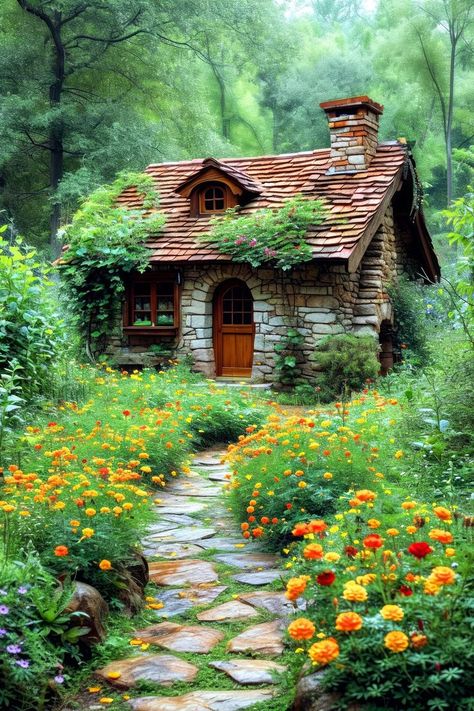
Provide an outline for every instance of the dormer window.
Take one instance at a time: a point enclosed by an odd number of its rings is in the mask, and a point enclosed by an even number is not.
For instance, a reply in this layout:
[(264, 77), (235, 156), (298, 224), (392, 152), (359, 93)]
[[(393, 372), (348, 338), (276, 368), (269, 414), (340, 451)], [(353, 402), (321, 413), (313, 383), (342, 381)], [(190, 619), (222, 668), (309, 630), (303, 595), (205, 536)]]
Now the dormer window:
[(226, 210), (228, 206), (227, 191), (224, 187), (216, 185), (206, 186), (200, 190), (199, 199), (199, 211), (201, 214), (222, 212)]

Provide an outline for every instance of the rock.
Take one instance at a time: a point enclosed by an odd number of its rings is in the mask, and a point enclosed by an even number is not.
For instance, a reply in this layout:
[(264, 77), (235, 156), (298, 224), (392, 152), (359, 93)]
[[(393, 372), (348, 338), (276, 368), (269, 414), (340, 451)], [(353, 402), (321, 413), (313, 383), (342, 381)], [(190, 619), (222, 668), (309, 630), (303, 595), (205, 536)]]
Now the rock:
[[(323, 690), (321, 686), (324, 675), (324, 671), (318, 671), (318, 672), (301, 677), (297, 685), (295, 699), (290, 711), (334, 711), (336, 705), (340, 700), (341, 694), (333, 692), (327, 692)], [(351, 704), (346, 707), (346, 711), (362, 711), (362, 707), (357, 704)]]
[(215, 558), (223, 563), (243, 569), (270, 568), (277, 562), (277, 557), (273, 555), (269, 554), (243, 553), (241, 554), (230, 554), (216, 555)]
[(164, 604), (163, 608), (154, 611), (157, 616), (162, 617), (172, 617), (176, 615), (181, 614), (192, 607), (212, 603), (221, 593), (227, 589), (227, 586), (213, 586), (211, 587), (193, 587), (181, 589), (172, 589), (164, 590), (156, 599)]
[(182, 696), (168, 697), (143, 697), (132, 699), (128, 702), (134, 711), (238, 711), (249, 707), (261, 702), (270, 701), (274, 693), (271, 689), (258, 689), (254, 690), (241, 690), (233, 691), (229, 690), (217, 691), (195, 691)]
[(227, 651), (232, 652), (249, 652), (273, 656), (281, 654), (284, 650), (283, 633), (283, 626), (280, 620), (273, 621), (256, 625), (249, 628), (229, 641), (227, 647)]
[(199, 526), (194, 527), (178, 528), (172, 528), (153, 535), (146, 538), (146, 542), (158, 541), (169, 542), (175, 541), (180, 542), (196, 541), (200, 539), (211, 538), (216, 532), (217, 529)]
[(68, 605), (65, 611), (70, 613), (79, 612), (85, 613), (88, 617), (78, 616), (74, 622), (74, 626), (89, 627), (89, 632), (80, 638), (82, 642), (89, 644), (95, 644), (104, 641), (106, 636), (106, 632), (104, 622), (109, 610), (107, 603), (97, 589), (83, 582), (75, 581), (73, 596)]
[(171, 500), (160, 497), (161, 502), (155, 506), (158, 514), (193, 514), (201, 511), (205, 507), (205, 503), (187, 501), (181, 497), (175, 497)]
[(201, 524), (200, 520), (192, 517), (185, 514), (166, 514), (161, 516), (162, 522), (171, 522), (176, 524), (180, 527), (189, 525), (190, 526), (197, 526)]
[(275, 569), (276, 570), (271, 569), (271, 570), (233, 575), (232, 578), (238, 582), (256, 586), (270, 583), (278, 579), (282, 578), (282, 571)]
[[(159, 654), (134, 657), (111, 663), (93, 673), (101, 680), (105, 680), (118, 689), (127, 689), (134, 686), (139, 682), (153, 682), (165, 686), (169, 686), (174, 682), (190, 682), (194, 680), (199, 670), (197, 667), (172, 655)], [(115, 672), (121, 673), (119, 678), (112, 678), (108, 675)]]
[(292, 614), (295, 610), (295, 608), (291, 602), (286, 598), (284, 592), (260, 591), (239, 594), (238, 599), (257, 608), (264, 609), (276, 615), (285, 616)]
[(203, 552), (203, 548), (193, 544), (187, 543), (168, 543), (156, 542), (154, 543), (149, 541), (144, 552), (147, 557), (160, 557), (170, 559), (179, 559), (188, 558), (193, 555), (198, 555)]
[(150, 579), (155, 583), (159, 585), (172, 585), (195, 584), (208, 583), (217, 581), (218, 576), (212, 563), (203, 560), (193, 559), (186, 559), (188, 560), (158, 562), (150, 564)]
[(135, 631), (135, 633), (138, 638), (176, 652), (201, 653), (207, 653), (212, 649), (224, 638), (224, 634), (220, 631), (210, 627), (202, 626), (181, 625), (170, 622), (164, 622)]
[(229, 676), (239, 684), (248, 684), (279, 683), (275, 678), (276, 674), (283, 673), (288, 668), (274, 662), (266, 660), (248, 659), (234, 659), (236, 660), (209, 662), (210, 666), (225, 672)]
[(133, 557), (132, 562), (126, 565), (127, 570), (136, 584), (140, 587), (143, 593), (146, 586), (149, 582), (149, 567), (146, 558), (140, 553), (136, 552)]
[[(237, 545), (240, 546), (242, 545), (242, 539), (221, 537), (216, 536), (208, 539), (202, 539), (199, 541), (199, 545), (201, 548), (208, 549), (213, 548), (224, 551), (235, 551)], [(217, 527), (218, 522), (214, 523)]]
[(203, 611), (197, 615), (197, 619), (201, 621), (214, 622), (223, 622), (241, 619), (247, 619), (258, 616), (258, 613), (250, 606), (236, 600), (232, 600), (216, 607)]

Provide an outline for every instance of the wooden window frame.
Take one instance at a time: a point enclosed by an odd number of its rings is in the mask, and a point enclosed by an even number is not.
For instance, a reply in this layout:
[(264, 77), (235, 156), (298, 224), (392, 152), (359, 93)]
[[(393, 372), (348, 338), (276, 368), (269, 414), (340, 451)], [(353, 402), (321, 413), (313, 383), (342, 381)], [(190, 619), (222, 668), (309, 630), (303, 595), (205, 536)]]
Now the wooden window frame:
[[(237, 197), (226, 183), (215, 181), (199, 183), (193, 190), (190, 196), (191, 208), (190, 215), (197, 217), (204, 216), (219, 215), (224, 214), (226, 210), (237, 205)], [(207, 210), (205, 207), (205, 192), (212, 188), (218, 188), (223, 191), (224, 199), (224, 208), (221, 210)]]
[[(152, 273), (154, 274), (140, 275), (130, 280), (126, 287), (126, 297), (124, 305), (123, 318), (123, 330), (125, 334), (146, 335), (176, 335), (180, 325), (180, 287), (178, 283), (177, 273)], [(150, 306), (152, 326), (133, 325), (133, 319), (135, 288), (136, 284), (150, 284)], [(172, 294), (173, 300), (173, 324), (165, 325), (154, 324), (153, 322), (157, 319), (158, 295), (160, 284), (172, 284), (173, 288)]]

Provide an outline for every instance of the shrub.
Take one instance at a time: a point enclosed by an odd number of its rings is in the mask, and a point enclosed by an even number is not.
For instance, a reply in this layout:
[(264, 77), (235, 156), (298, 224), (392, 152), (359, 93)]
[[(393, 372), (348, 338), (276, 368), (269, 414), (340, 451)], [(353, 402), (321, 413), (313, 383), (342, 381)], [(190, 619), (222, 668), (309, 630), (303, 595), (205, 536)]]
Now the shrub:
[(378, 347), (374, 337), (370, 336), (358, 336), (350, 334), (341, 334), (326, 338), (318, 344), (313, 357), (316, 366), (319, 370), (316, 381), (316, 387), (320, 389), (321, 401), (326, 402), (342, 397), (349, 399), (351, 391), (360, 390), (367, 381), (375, 379), (380, 369), (380, 365), (377, 356)]
[(323, 683), (326, 688), (341, 693), (341, 708), (358, 702), (369, 710), (389, 709), (419, 711), (426, 709), (471, 709), (473, 701), (470, 684), (474, 668), (474, 653), (468, 641), (474, 618), (474, 608), (467, 587), (469, 571), (472, 567), (472, 554), (467, 544), (468, 527), (472, 522), (445, 506), (423, 505), (409, 497), (403, 500), (375, 479), (371, 488), (352, 492), (346, 499), (346, 507), (331, 521), (310, 521), (303, 516), (296, 533), (304, 540), (292, 549), (291, 578), (287, 583), (287, 597), (295, 602), (303, 596), (307, 606), (302, 620), (301, 615), (289, 625), (289, 634), (317, 667), (325, 670)]
[(388, 289), (393, 305), (396, 326), (394, 344), (394, 349), (403, 354), (403, 360), (414, 366), (422, 366), (429, 362), (430, 354), (428, 344), (428, 323), (427, 318), (433, 315), (428, 301), (430, 293), (426, 286), (409, 280), (405, 277), (400, 277), (397, 282)]

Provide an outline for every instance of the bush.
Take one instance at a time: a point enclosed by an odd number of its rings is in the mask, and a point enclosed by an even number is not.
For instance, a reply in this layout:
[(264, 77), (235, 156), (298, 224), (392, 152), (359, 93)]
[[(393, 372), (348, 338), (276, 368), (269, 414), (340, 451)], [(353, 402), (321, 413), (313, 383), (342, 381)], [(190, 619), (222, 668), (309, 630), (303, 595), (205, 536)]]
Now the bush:
[(20, 241), (14, 245), (10, 245), (0, 237), (0, 372), (4, 373), (9, 368), (15, 367), (15, 380), (22, 392), (16, 394), (30, 400), (40, 395), (47, 395), (60, 349), (65, 343), (62, 324), (56, 309), (53, 286), (49, 279), (49, 271), (40, 261), (34, 249), (29, 250)]
[(326, 402), (340, 398), (349, 399), (351, 391), (360, 390), (367, 381), (375, 379), (380, 369), (380, 364), (377, 358), (378, 346), (374, 337), (370, 336), (358, 336), (350, 334), (341, 334), (326, 338), (318, 344), (313, 357), (316, 367), (321, 371), (317, 374), (316, 385), (320, 390), (321, 401)]
[(433, 318), (432, 308), (429, 303), (430, 291), (427, 287), (419, 283), (410, 281), (405, 277), (400, 277), (397, 282), (388, 289), (393, 305), (396, 326), (394, 344), (394, 348), (401, 356), (403, 352), (403, 360), (414, 366), (422, 366), (429, 362), (430, 354), (428, 343), (428, 318)]
[(360, 702), (367, 711), (378, 711), (382, 708), (421, 711), (428, 709), (472, 709), (471, 682), (474, 669), (474, 653), (469, 641), (474, 619), (474, 605), (468, 591), (468, 576), (472, 566), (472, 553), (467, 542), (470, 521), (446, 506), (424, 505), (409, 498), (403, 499), (375, 479), (371, 488), (352, 492), (333, 521), (310, 521), (304, 516), (295, 531), (304, 541), (292, 548), (292, 577), (287, 583), (287, 597), (295, 602), (302, 596), (306, 601), (306, 613), (290, 623), (289, 634), (317, 667), (325, 669), (323, 684), (328, 689), (342, 693), (341, 709)]

